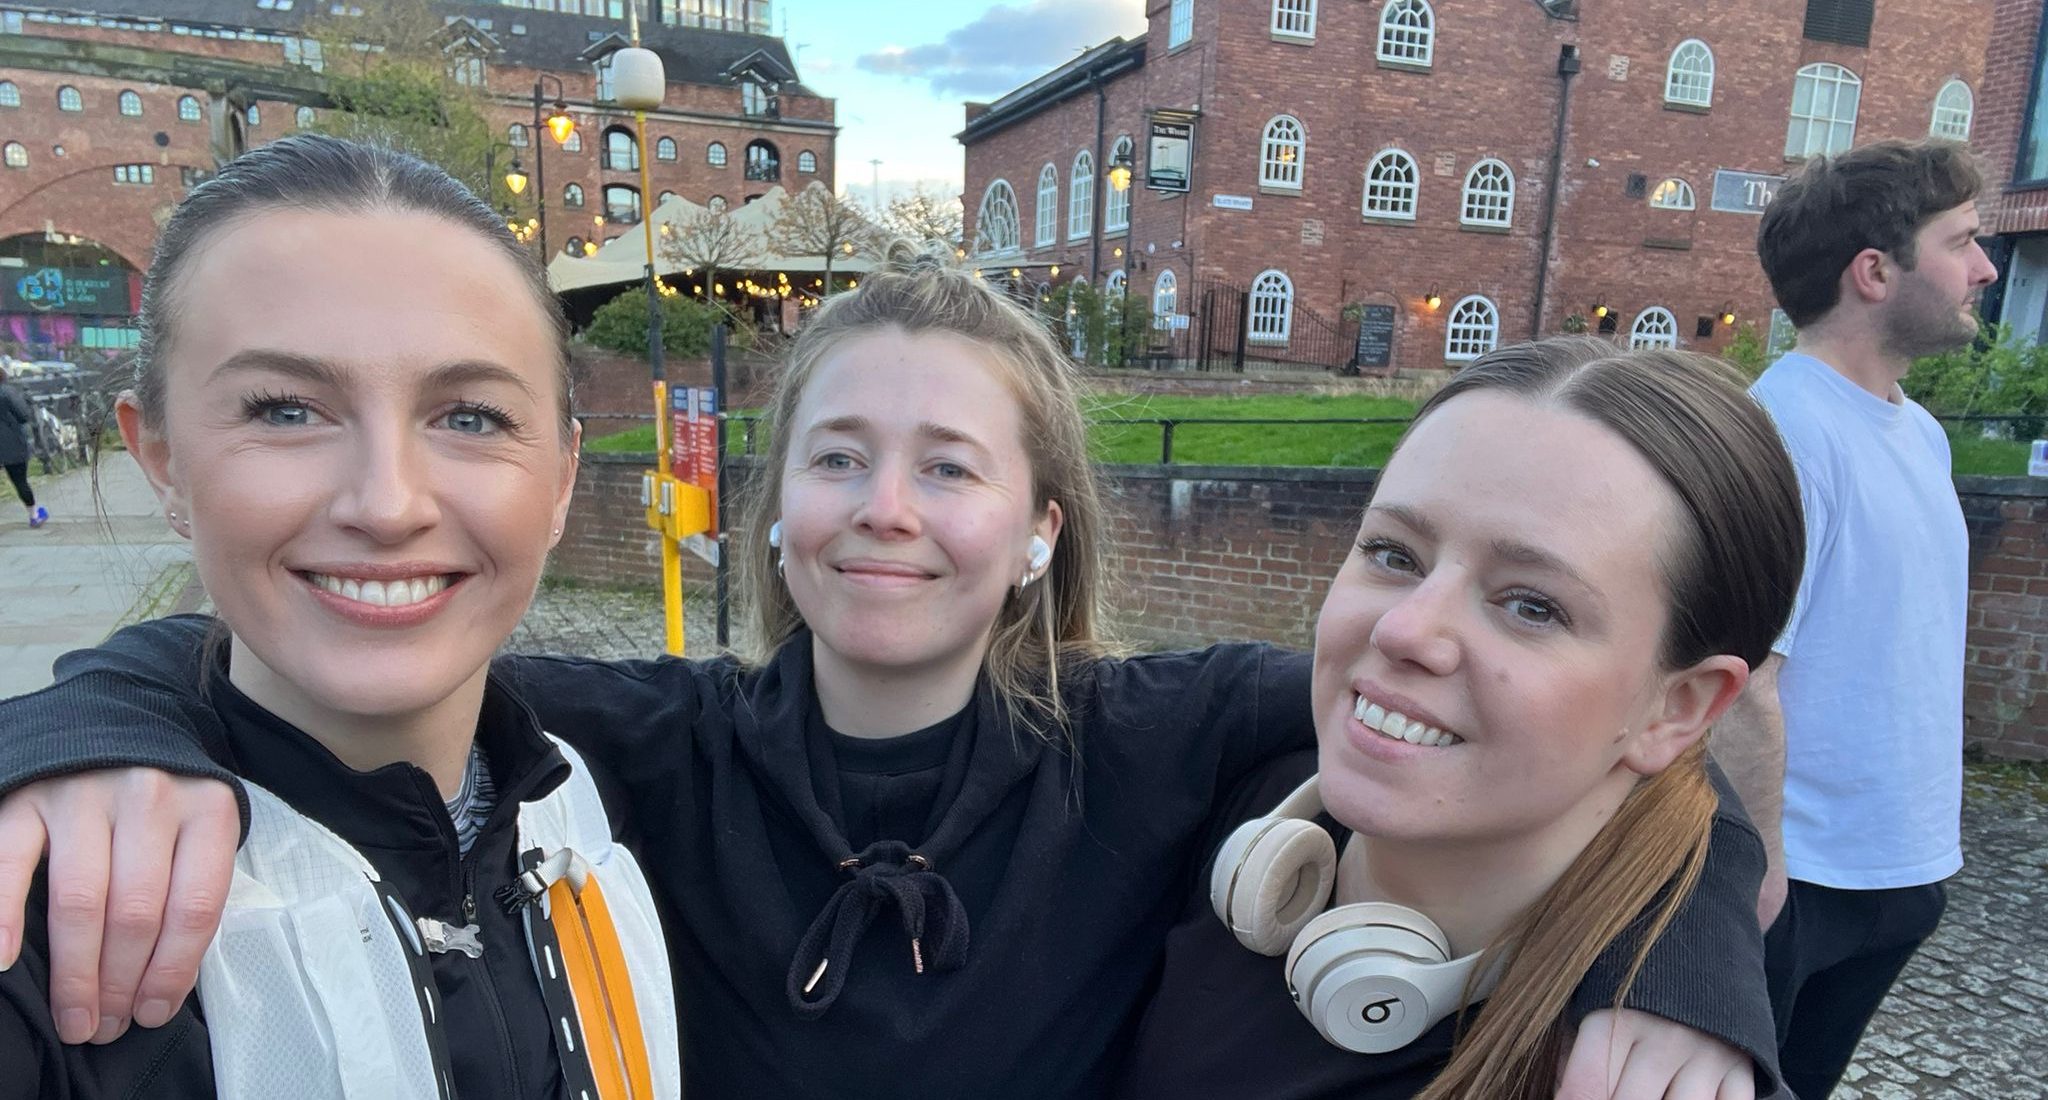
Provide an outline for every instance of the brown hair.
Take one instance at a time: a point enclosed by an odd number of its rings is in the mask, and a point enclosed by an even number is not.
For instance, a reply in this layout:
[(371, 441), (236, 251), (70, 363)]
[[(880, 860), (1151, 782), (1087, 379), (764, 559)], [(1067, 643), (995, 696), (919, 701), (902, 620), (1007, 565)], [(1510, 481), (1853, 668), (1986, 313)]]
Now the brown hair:
[[(1659, 661), (1668, 671), (1686, 668), (1712, 655), (1734, 654), (1756, 668), (1788, 618), (1803, 563), (1804, 534), (1796, 476), (1768, 415), (1744, 392), (1738, 374), (1717, 360), (1673, 350), (1626, 351), (1593, 337), (1567, 337), (1501, 348), (1461, 370), (1417, 411), (1416, 423), (1465, 392), (1506, 392), (1570, 410), (1615, 432), (1652, 466), (1679, 499), (1680, 527), (1658, 554), (1670, 615)], [(1515, 919), (1491, 953), (1507, 955), (1501, 980), (1455, 1048), (1448, 1066), (1422, 1095), (1424, 1099), (1550, 1097), (1570, 1038), (1564, 1009), (1596, 958), (1634, 926), (1641, 944), (1616, 996), (1618, 1007), (1651, 948), (1698, 882), (1718, 801), (1706, 772), (1704, 737), (1661, 773), (1636, 786), (1616, 813), (1543, 896)]]
[(1795, 327), (1804, 327), (1826, 316), (1839, 302), (1841, 274), (1855, 256), (1867, 248), (1889, 252), (1906, 271), (1915, 267), (1914, 237), (1933, 217), (1974, 199), (1984, 186), (1981, 173), (1967, 147), (1952, 141), (1925, 139), (1912, 143), (1896, 140), (1876, 142), (1836, 156), (1814, 156), (1799, 175), (1782, 186), (1762, 217), (1757, 240), (1758, 255), (1780, 305)]
[(974, 343), (1016, 397), (1032, 474), (1032, 501), (1036, 512), (1057, 500), (1064, 521), (1044, 578), (1007, 598), (993, 625), (983, 668), (997, 696), (1023, 725), (1043, 735), (1065, 730), (1067, 715), (1058, 680), (1074, 663), (1104, 655), (1112, 648), (1101, 635), (1108, 529), (1095, 470), (1090, 464), (1080, 375), (1040, 319), (971, 272), (953, 266), (948, 255), (899, 242), (889, 248), (883, 269), (862, 278), (857, 288), (831, 297), (817, 308), (792, 344), (770, 408), (770, 444), (758, 488), (751, 496), (743, 539), (740, 600), (753, 617), (753, 661), (764, 662), (803, 624), (802, 616), (777, 570), (764, 534), (781, 513), (781, 474), (788, 461), (792, 417), (804, 390), (824, 360), (851, 337), (892, 328), (910, 334), (945, 333)]

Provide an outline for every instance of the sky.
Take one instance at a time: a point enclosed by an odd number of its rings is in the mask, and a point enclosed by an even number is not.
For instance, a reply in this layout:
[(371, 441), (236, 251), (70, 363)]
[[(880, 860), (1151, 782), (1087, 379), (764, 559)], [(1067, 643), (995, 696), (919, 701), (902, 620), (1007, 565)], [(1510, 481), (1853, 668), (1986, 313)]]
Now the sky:
[(1133, 37), (1145, 29), (1144, 0), (921, 0), (774, 0), (775, 32), (784, 36), (805, 85), (835, 100), (840, 133), (836, 146), (839, 190), (867, 202), (874, 198), (877, 177), (883, 200), (919, 185), (946, 195), (958, 195), (962, 182), (963, 147), (953, 138), (964, 125), (964, 102), (992, 100), (1114, 36)]

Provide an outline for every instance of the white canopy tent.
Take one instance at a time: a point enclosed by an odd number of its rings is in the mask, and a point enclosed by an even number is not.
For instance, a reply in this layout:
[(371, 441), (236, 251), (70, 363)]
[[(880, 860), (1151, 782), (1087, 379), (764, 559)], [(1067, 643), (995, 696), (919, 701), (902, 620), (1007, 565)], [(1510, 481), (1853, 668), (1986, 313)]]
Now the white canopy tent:
[[(550, 286), (558, 293), (602, 286), (642, 282), (646, 274), (646, 231), (637, 223), (587, 257), (558, 254), (547, 263)], [(825, 258), (818, 254), (795, 256), (781, 255), (769, 244), (770, 232), (790, 196), (778, 185), (753, 202), (729, 209), (726, 214), (736, 225), (753, 232), (763, 244), (753, 263), (735, 266), (741, 271), (819, 274), (825, 271)], [(711, 214), (707, 207), (673, 195), (651, 211), (656, 242), (657, 274), (664, 276), (683, 274), (684, 266), (662, 258), (660, 241), (665, 227), (679, 233), (688, 222)], [(830, 267), (835, 275), (860, 275), (874, 270), (874, 262), (858, 252), (834, 257)]]

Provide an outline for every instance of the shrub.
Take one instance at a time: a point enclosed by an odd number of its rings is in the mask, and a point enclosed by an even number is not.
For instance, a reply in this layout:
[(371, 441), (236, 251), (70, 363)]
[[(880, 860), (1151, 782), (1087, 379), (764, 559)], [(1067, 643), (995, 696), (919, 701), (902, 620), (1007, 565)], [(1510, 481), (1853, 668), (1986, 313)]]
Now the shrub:
[(1990, 433), (2002, 438), (2025, 440), (2040, 438), (2048, 421), (2048, 348), (2018, 336), (2006, 325), (1986, 325), (1978, 340), (1970, 346), (1918, 360), (1901, 384), (1904, 391), (1938, 416), (2013, 416), (2019, 419), (1986, 425)]
[[(666, 357), (701, 358), (710, 353), (712, 327), (721, 320), (729, 326), (728, 346), (735, 349), (750, 348), (753, 343), (753, 325), (743, 323), (724, 306), (679, 296), (661, 298), (663, 346)], [(648, 346), (648, 306), (645, 286), (635, 286), (598, 308), (582, 339), (595, 346), (623, 354), (644, 357)]]

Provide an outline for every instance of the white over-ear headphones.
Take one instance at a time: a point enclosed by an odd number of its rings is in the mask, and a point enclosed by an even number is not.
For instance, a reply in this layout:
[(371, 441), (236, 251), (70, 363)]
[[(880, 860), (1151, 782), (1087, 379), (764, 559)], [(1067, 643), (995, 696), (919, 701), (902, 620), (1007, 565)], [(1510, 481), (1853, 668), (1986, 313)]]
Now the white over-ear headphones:
[(1297, 1006), (1328, 1042), (1355, 1053), (1385, 1053), (1411, 1044), (1459, 1007), (1481, 955), (1451, 959), (1447, 936), (1423, 913), (1390, 903), (1357, 903), (1325, 910), (1336, 876), (1337, 854), (1331, 835), (1311, 819), (1322, 812), (1317, 777), (1312, 777), (1267, 815), (1239, 826), (1219, 850), (1211, 874), (1210, 896), (1216, 913), (1246, 947), (1270, 957), (1286, 952), (1285, 981)]
[(1018, 586), (1020, 590), (1033, 582), (1051, 561), (1053, 550), (1043, 537), (1034, 534), (1029, 545), (1029, 564)]

